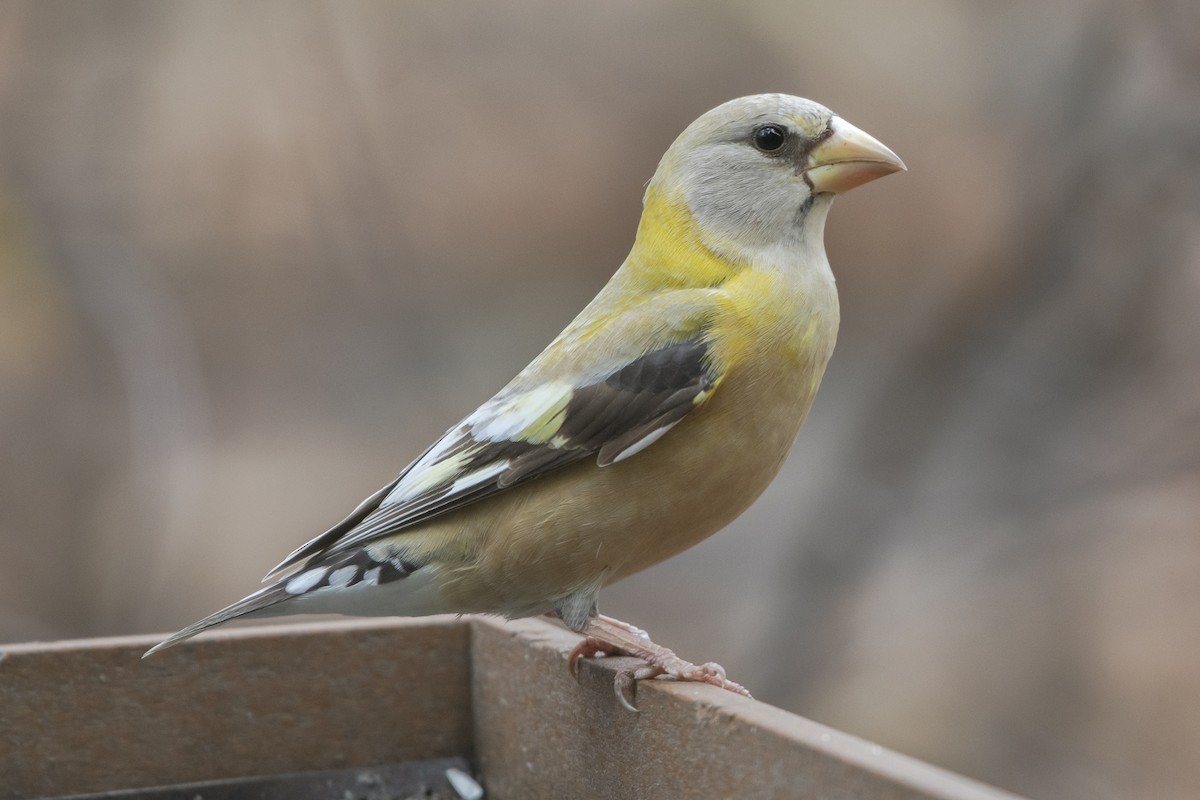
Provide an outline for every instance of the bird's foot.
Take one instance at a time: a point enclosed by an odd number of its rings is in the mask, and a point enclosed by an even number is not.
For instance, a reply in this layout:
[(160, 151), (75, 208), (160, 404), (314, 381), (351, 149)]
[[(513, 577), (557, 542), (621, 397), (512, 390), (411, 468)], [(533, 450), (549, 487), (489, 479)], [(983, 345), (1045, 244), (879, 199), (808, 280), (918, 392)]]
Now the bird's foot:
[(618, 620), (600, 615), (589, 621), (583, 631), (585, 638), (573, 649), (568, 658), (568, 668), (575, 675), (579, 659), (599, 655), (619, 655), (637, 657), (645, 662), (642, 666), (619, 669), (614, 682), (614, 691), (622, 705), (636, 714), (637, 710), (631, 701), (637, 681), (656, 678), (667, 680), (708, 683), (750, 698), (750, 693), (741, 685), (727, 678), (724, 668), (712, 662), (697, 665), (679, 658), (674, 652), (653, 642), (645, 631)]

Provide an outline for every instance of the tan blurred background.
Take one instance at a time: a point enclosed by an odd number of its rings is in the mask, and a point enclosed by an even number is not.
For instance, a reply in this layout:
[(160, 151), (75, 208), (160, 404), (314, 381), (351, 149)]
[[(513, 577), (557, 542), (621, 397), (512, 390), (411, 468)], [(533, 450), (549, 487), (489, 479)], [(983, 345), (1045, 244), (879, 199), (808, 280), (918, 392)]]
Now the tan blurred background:
[(779, 90), (817, 98), (896, 149), (911, 169), (838, 200), (826, 238), (844, 303), (841, 342), (797, 451), (769, 493), (733, 527), (689, 553), (607, 591), (603, 609), (641, 624), (686, 656), (719, 660), (766, 701), (1034, 798), (1200, 797), (1200, 6), (1193, 2), (741, 2), (509, 2), (505, 3), (5, 2), (0, 20), (0, 641), (172, 630), (245, 594), (286, 551), (334, 522), (525, 364), (604, 282), (631, 244), (643, 184), (676, 132), (707, 108), (737, 95)]

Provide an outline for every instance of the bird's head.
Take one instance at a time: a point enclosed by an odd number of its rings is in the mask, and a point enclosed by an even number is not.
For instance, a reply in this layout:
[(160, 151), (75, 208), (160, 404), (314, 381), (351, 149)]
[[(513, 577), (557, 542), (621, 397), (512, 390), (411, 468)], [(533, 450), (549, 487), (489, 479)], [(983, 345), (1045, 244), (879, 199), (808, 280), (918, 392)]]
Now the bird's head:
[(732, 100), (709, 111), (686, 128), (664, 156), (647, 190), (646, 202), (685, 203), (707, 246), (730, 255), (781, 245), (800, 238), (820, 239), (826, 210), (832, 196), (882, 176), (905, 169), (903, 162), (886, 146), (817, 103), (787, 94), (762, 94)]

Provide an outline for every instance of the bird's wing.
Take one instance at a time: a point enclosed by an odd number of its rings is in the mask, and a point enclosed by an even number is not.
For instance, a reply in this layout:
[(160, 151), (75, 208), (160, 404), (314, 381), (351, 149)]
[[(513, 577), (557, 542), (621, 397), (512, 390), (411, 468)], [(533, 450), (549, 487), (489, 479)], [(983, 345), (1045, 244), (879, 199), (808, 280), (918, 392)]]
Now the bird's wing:
[(615, 316), (605, 324), (574, 324), (507, 387), (450, 430), (394, 480), (362, 503), (348, 518), (290, 554), (268, 577), (315, 555), (337, 553), (405, 529), (591, 456), (602, 467), (621, 461), (651, 445), (709, 397), (722, 378), (710, 357), (707, 335), (713, 309), (706, 289), (672, 292)]

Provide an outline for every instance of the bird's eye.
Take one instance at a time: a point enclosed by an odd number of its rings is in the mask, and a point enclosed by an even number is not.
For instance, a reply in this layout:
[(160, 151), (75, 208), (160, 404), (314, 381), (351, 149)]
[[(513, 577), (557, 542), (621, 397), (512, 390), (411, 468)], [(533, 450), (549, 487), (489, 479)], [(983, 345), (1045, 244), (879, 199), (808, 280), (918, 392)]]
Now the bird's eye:
[(756, 148), (764, 152), (776, 151), (785, 144), (787, 136), (787, 129), (774, 125), (764, 125), (755, 129), (753, 133), (753, 142)]

